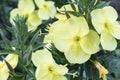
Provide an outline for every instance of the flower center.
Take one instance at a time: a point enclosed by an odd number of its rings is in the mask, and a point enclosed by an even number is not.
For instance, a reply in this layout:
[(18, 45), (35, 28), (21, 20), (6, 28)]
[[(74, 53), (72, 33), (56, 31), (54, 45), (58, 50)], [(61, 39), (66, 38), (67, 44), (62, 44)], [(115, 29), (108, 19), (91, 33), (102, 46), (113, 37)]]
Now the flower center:
[(75, 36), (74, 39), (75, 42), (79, 42), (80, 40), (80, 36)]
[(53, 66), (49, 66), (48, 69), (49, 72), (52, 73), (54, 72), (54, 67)]
[(49, 6), (47, 4), (43, 4), (43, 8), (47, 10), (49, 10)]
[(25, 14), (22, 15), (26, 17), (28, 18), (29, 17), (29, 13), (25, 13)]
[(109, 29), (109, 25), (110, 26), (106, 21), (105, 26), (106, 27), (104, 28)]

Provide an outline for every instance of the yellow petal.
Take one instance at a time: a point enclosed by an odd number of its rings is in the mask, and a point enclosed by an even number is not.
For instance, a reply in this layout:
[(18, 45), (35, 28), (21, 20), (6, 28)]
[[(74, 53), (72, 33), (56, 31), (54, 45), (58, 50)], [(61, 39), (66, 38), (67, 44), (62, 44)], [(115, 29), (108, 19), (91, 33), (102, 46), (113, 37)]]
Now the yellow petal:
[(36, 79), (39, 80), (51, 80), (53, 79), (49, 79), (52, 78), (52, 74), (49, 73), (48, 68), (47, 66), (41, 65), (37, 67), (35, 74)]
[[(113, 22), (117, 20), (118, 16), (117, 11), (111, 6), (106, 6), (108, 7), (104, 7), (102, 10), (103, 15), (106, 19), (107, 20), (111, 22)], [(98, 19), (99, 19), (99, 18), (98, 17)]]
[(10, 13), (10, 20), (11, 24), (15, 25), (13, 20), (14, 20), (17, 15), (22, 15), (20, 10), (17, 8), (13, 9)]
[(117, 45), (117, 41), (115, 39), (110, 33), (110, 32), (107, 31), (109, 30), (104, 29), (101, 34), (101, 42), (103, 49), (111, 51), (116, 49)]
[(32, 62), (33, 62), (35, 66), (43, 65), (45, 62), (46, 64), (49, 63), (47, 64), (54, 63), (55, 63), (50, 52), (46, 49), (42, 49), (44, 50), (39, 50), (34, 53), (32, 53)]
[(57, 65), (56, 63), (55, 68), (56, 66), (55, 73), (57, 75), (66, 75), (64, 74), (68, 73), (68, 71), (67, 67), (62, 65)]
[(94, 31), (93, 30), (89, 30), (91, 31), (84, 37), (80, 40), (81, 47), (84, 51), (85, 52), (89, 54), (93, 54), (99, 51), (99, 46), (100, 42), (98, 34)]
[(0, 80), (7, 80), (9, 76), (9, 72), (4, 72), (6, 71), (2, 72), (0, 69)]
[[(59, 80), (59, 79), (65, 79), (66, 80), (66, 78), (61, 76), (64, 75), (64, 72), (66, 73), (66, 70), (65, 69), (67, 69), (68, 72), (68, 69), (67, 68), (61, 65), (60, 67), (59, 65), (56, 64), (46, 64), (45, 62), (44, 64), (37, 67), (37, 69), (35, 75), (37, 80)], [(49, 68), (51, 68), (52, 71), (49, 71)], [(59, 72), (62, 72), (59, 74)], [(56, 67), (56, 65), (58, 66)], [(51, 65), (52, 67), (50, 67)], [(58, 69), (56, 70), (56, 69)], [(62, 71), (61, 71), (62, 70)], [(65, 70), (65, 71), (64, 70)], [(63, 73), (62, 73), (63, 72)]]
[(34, 0), (36, 5), (39, 7), (40, 6), (43, 1), (44, 3), (44, 0)]
[(56, 76), (52, 79), (55, 80), (66, 80), (68, 79), (64, 76)]
[(35, 30), (42, 22), (42, 21), (38, 16), (38, 11), (34, 11), (34, 12), (30, 14), (27, 21), (28, 23), (28, 30), (30, 31), (31, 30)]
[(101, 33), (105, 25), (106, 24), (104, 24), (106, 19), (104, 18), (103, 13), (101, 9), (96, 9), (91, 12), (92, 22), (93, 26), (94, 26), (98, 33)]
[(8, 76), (9, 78), (9, 74), (8, 70), (5, 69), (5, 62), (4, 64), (1, 60), (0, 63), (0, 80), (7, 80)]
[(71, 44), (70, 40), (69, 40), (62, 38), (62, 34), (60, 39), (60, 36), (56, 37), (57, 38), (53, 40), (53, 44), (54, 43), (56, 48), (62, 52), (66, 51), (67, 47), (68, 49)]
[(86, 35), (89, 31), (89, 28), (87, 23), (84, 17), (77, 17), (73, 16), (67, 20), (66, 25), (66, 26), (70, 27), (68, 28), (70, 31), (71, 32), (74, 34), (78, 34), (82, 37)]
[(120, 39), (120, 24), (116, 21), (113, 23), (112, 23), (109, 30), (110, 30), (110, 32), (112, 35), (113, 36), (118, 39)]
[(21, 10), (24, 15), (26, 15), (33, 12), (35, 8), (33, 1), (34, 0), (19, 0), (18, 4), (18, 8)]
[(46, 20), (50, 18), (54, 18), (54, 17), (56, 14), (56, 9), (54, 5), (54, 2), (50, 1), (40, 1), (42, 2), (38, 5), (39, 9), (38, 14), (41, 19)]
[(55, 44), (56, 48), (62, 52), (66, 50), (65, 49), (69, 46), (69, 41), (71, 41), (67, 39), (71, 38), (71, 34), (69, 34), (68, 29), (69, 28), (65, 26), (63, 21), (58, 21), (53, 24), (51, 26), (49, 30), (49, 32), (48, 36), (49, 34), (48, 39), (52, 39), (53, 43)]
[(86, 54), (81, 48), (79, 43), (75, 43), (77, 44), (72, 44), (69, 48), (65, 53), (65, 56), (70, 63), (77, 63), (81, 64), (85, 62), (89, 59), (91, 55), (90, 54)]

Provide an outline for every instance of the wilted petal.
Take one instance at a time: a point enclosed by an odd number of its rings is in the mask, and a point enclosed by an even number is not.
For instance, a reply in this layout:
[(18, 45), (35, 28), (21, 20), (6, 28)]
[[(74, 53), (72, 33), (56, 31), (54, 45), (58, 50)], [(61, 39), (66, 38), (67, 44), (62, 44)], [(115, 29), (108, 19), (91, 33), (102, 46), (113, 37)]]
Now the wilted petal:
[(96, 9), (91, 12), (92, 22), (93, 26), (94, 26), (98, 33), (101, 33), (105, 25), (106, 24), (104, 24), (106, 19), (105, 18), (101, 9)]
[(39, 50), (34, 53), (32, 53), (32, 61), (35, 66), (37, 66), (41, 65), (45, 63), (45, 64), (49, 63), (47, 64), (51, 63), (54, 63), (54, 61), (51, 54), (47, 49), (42, 49), (44, 50)]
[(99, 46), (100, 42), (98, 34), (94, 31), (92, 30), (90, 30), (89, 33), (80, 40), (81, 47), (84, 51), (85, 52), (89, 54), (93, 54), (97, 52), (98, 50), (99, 52)]
[(117, 41), (115, 39), (110, 33), (110, 32), (107, 31), (109, 30), (104, 29), (101, 34), (101, 42), (103, 49), (111, 51), (116, 49), (117, 45)]
[(86, 54), (81, 48), (79, 44), (80, 43), (76, 43), (76, 44), (71, 45), (67, 51), (65, 52), (65, 56), (70, 63), (77, 63), (81, 64), (85, 62), (89, 59), (91, 55), (90, 54)]

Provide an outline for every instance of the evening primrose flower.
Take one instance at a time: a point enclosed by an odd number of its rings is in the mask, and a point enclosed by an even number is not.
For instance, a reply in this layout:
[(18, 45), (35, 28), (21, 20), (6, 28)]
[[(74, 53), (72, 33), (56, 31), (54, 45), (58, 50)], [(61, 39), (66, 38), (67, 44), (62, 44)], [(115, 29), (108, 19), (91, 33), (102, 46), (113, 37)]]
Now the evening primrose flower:
[(54, 7), (54, 2), (53, 1), (49, 1), (39, 0), (35, 0), (35, 2), (39, 9), (38, 14), (40, 18), (46, 20), (50, 18), (54, 18), (54, 16), (55, 16), (57, 11), (56, 10), (55, 5)]
[(57, 65), (59, 64), (55, 63), (54, 59), (52, 58), (52, 54), (46, 49), (42, 49), (44, 50), (39, 50), (32, 54), (32, 58), (33, 64), (37, 67), (35, 75), (37, 80), (66, 80), (68, 79), (64, 76), (68, 71), (67, 67), (62, 65)]
[(108, 74), (108, 70), (103, 67), (98, 61), (94, 61), (94, 63), (96, 67), (99, 71), (99, 77), (103, 79), (103, 80), (107, 80), (106, 74)]
[(13, 9), (10, 13), (10, 20), (12, 24), (14, 24), (13, 19), (16, 18), (14, 17), (18, 15), (27, 17), (28, 18), (27, 23), (29, 32), (31, 30), (35, 30), (39, 24), (40, 25), (42, 22), (42, 21), (38, 16), (38, 12), (39, 11), (35, 10), (35, 6), (34, 5), (33, 0), (19, 0), (18, 4), (18, 8)]
[(99, 42), (99, 37), (95, 31), (91, 30), (90, 31), (87, 23), (84, 17), (73, 17), (69, 18), (66, 22), (62, 23), (57, 22), (57, 24), (53, 25), (53, 27), (51, 25), (51, 28), (53, 28), (52, 30), (51, 32), (50, 30), (48, 35), (51, 35), (52, 33), (52, 41), (55, 45), (58, 50), (60, 50), (60, 51), (65, 53), (65, 56), (70, 63), (78, 63), (80, 64), (85, 62), (90, 58), (91, 54), (93, 54), (97, 52), (98, 50), (99, 52), (99, 46), (100, 40)]
[(106, 7), (105, 7), (101, 9), (96, 9), (91, 12), (92, 22), (93, 25), (98, 33), (101, 34), (101, 38), (100, 41), (101, 39), (101, 44), (103, 48), (103, 49), (111, 51), (116, 49), (117, 45), (117, 43), (116, 39), (120, 39), (120, 26), (119, 22), (116, 21), (118, 17), (118, 15), (116, 11), (113, 7), (109, 6), (108, 6)]
[[(5, 62), (6, 61), (0, 61), (0, 80), (7, 80), (9, 76), (9, 70)], [(5, 59), (11, 66), (13, 69), (17, 66), (18, 60), (18, 55), (14, 54), (11, 54), (7, 55), (7, 57)]]

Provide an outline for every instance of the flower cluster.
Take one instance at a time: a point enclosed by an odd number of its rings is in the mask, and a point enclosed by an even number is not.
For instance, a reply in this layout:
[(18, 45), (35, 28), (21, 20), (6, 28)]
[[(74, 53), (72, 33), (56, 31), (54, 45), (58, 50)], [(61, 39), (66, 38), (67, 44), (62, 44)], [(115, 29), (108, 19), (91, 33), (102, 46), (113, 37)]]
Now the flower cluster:
[[(82, 15), (74, 15), (68, 12), (74, 12), (79, 13), (79, 9), (77, 9), (78, 5), (74, 4), (74, 7), (69, 4), (59, 9), (55, 8), (55, 4), (53, 1), (37, 0), (19, 0), (18, 4), (18, 8), (13, 9), (10, 13), (10, 21), (12, 25), (16, 25), (17, 24), (13, 21), (15, 20), (15, 16), (19, 15), (27, 18), (27, 22), (26, 23), (28, 27), (28, 32), (31, 31), (35, 31), (39, 25), (43, 23), (43, 21), (54, 18), (55, 18), (59, 19), (51, 24), (48, 24), (46, 29), (48, 34), (44, 36), (44, 43), (47, 43), (47, 45), (43, 46), (41, 50), (36, 49), (33, 53), (31, 49), (31, 64), (34, 64), (35, 70), (35, 76), (36, 80), (68, 80), (67, 76), (65, 75), (70, 74), (68, 64), (72, 65), (77, 64), (83, 64), (90, 60), (99, 71), (100, 78), (103, 78), (103, 80), (107, 80), (106, 75), (109, 72), (97, 61), (95, 61), (91, 60), (91, 56), (96, 55), (96, 53), (102, 50), (112, 51), (116, 49), (117, 45), (117, 41), (116, 39), (120, 40), (120, 25), (117, 20), (118, 16), (117, 12), (116, 11), (113, 7), (109, 6), (97, 9), (94, 9), (89, 12), (89, 19), (84, 15), (88, 14), (83, 11)], [(9, 70), (6, 65), (5, 61), (6, 61), (10, 64), (13, 69), (17, 66), (19, 55), (9, 54), (5, 59), (4, 61), (0, 61), (0, 72), (1, 72), (0, 76), (0, 80), (7, 80), (7, 79), (9, 75)], [(63, 54), (65, 59), (68, 61), (67, 65), (64, 65), (60, 63), (57, 63), (53, 57), (52, 53), (50, 49), (52, 43), (53, 43), (56, 49)], [(77, 78), (76, 73), (71, 73)], [(72, 0), (71, 3), (73, 2), (74, 3), (74, 1)]]
[(12, 24), (14, 24), (13, 19), (16, 18), (14, 17), (18, 15), (23, 16), (28, 18), (27, 23), (29, 32), (31, 30), (35, 30), (42, 22), (42, 20), (47, 20), (45, 19), (53, 18), (55, 16), (56, 12), (55, 5), (54, 7), (54, 2), (50, 1), (39, 0), (35, 0), (35, 2), (38, 8), (36, 11), (35, 6), (35, 5), (33, 1), (34, 0), (19, 0), (18, 4), (18, 8), (13, 9), (10, 13), (10, 20)]

